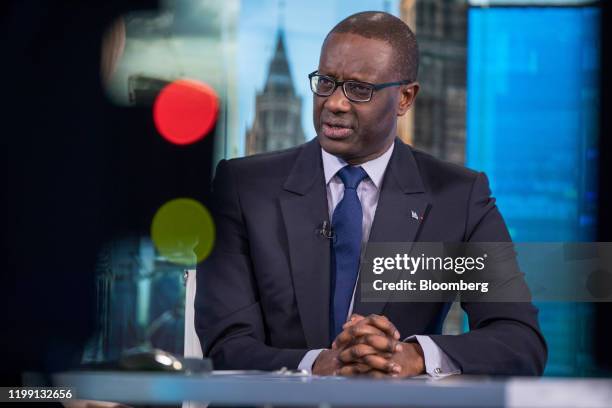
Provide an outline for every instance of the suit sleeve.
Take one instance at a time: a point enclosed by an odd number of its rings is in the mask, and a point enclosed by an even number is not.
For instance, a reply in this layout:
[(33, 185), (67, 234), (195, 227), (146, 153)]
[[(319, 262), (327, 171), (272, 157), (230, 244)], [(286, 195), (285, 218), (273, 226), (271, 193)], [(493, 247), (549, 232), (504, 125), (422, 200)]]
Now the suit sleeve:
[[(538, 324), (538, 310), (530, 301), (518, 302), (487, 302), (465, 301), (461, 304), (468, 316), (470, 331), (457, 336), (441, 335), (431, 335), (431, 339), (458, 365), (464, 374), (522, 375), (542, 375), (547, 357), (547, 347)], [(514, 292), (523, 290), (524, 298), (529, 298), (529, 290), (516, 263), (513, 245), (504, 221), (490, 193), (488, 181), (484, 174), (480, 173), (475, 179), (469, 199), (465, 240), (471, 242), (489, 243), (493, 242), (508, 243), (497, 247), (504, 253), (498, 255), (516, 264), (516, 273), (507, 276), (504, 285), (510, 286)]]
[(271, 347), (266, 344), (266, 330), (258, 293), (256, 280), (249, 251), (249, 237), (244, 222), (239, 193), (232, 172), (231, 163), (223, 160), (218, 165), (213, 185), (213, 197), (211, 207), (216, 227), (216, 239), (214, 249), (210, 257), (198, 268), (195, 307), (195, 320), (196, 330), (201, 342), (204, 356), (212, 358), (215, 369), (244, 369), (275, 370), (284, 367), (295, 369), (308, 350), (304, 349), (284, 349)]

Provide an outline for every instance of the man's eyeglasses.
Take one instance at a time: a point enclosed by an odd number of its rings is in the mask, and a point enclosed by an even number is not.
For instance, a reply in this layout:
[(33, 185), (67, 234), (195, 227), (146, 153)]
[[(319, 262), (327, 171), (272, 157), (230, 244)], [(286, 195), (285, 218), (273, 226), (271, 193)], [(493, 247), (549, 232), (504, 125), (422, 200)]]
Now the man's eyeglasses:
[(374, 91), (388, 87), (409, 84), (414, 81), (406, 80), (378, 84), (374, 84), (355, 80), (338, 81), (334, 77), (318, 74), (316, 70), (308, 75), (312, 92), (321, 97), (327, 97), (333, 94), (337, 87), (341, 86), (346, 98), (353, 102), (368, 102), (373, 98)]

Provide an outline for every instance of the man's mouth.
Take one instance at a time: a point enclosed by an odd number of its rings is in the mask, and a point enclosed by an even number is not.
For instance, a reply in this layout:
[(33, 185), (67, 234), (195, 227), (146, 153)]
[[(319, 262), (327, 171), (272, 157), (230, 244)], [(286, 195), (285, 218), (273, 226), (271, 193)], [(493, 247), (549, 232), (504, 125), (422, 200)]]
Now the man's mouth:
[(322, 125), (322, 132), (325, 137), (333, 139), (342, 139), (347, 137), (354, 131), (351, 127), (345, 124), (337, 122), (324, 122)]

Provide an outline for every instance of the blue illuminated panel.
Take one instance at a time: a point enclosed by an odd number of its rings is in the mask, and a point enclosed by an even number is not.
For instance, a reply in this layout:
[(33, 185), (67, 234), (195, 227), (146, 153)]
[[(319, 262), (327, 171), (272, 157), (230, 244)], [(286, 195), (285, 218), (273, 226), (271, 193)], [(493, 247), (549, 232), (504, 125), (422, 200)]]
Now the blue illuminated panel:
[[(490, 8), (471, 8), (469, 12), (468, 71), (467, 166), (485, 172), (490, 179), (493, 192), (515, 241), (587, 241), (595, 239), (597, 134), (599, 59), (599, 10), (594, 7), (496, 7)], [(588, 375), (591, 371), (589, 325), (591, 310), (589, 305), (545, 303), (538, 305), (541, 311), (540, 320), (550, 348), (547, 375)]]

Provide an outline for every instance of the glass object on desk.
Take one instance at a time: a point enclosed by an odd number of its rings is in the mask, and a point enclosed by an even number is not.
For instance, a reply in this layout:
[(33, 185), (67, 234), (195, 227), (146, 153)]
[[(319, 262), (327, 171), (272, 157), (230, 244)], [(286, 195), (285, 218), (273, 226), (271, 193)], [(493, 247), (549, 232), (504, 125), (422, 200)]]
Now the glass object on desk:
[[(83, 363), (91, 363), (118, 360), (123, 352), (139, 347), (152, 349), (157, 348), (179, 356), (183, 354), (184, 334), (185, 287), (184, 278), (185, 267), (172, 262), (159, 254), (148, 237), (127, 237), (111, 241), (99, 256), (96, 281), (97, 329), (86, 348), (82, 359)], [(196, 261), (193, 253), (194, 265)]]

